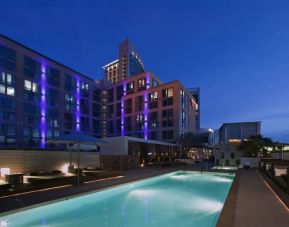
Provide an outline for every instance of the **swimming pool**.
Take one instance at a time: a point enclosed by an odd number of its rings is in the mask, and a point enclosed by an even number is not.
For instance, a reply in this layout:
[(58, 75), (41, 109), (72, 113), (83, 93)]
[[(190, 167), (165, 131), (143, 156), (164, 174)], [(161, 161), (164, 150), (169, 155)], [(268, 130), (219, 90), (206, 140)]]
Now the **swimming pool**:
[(45, 205), (23, 211), (0, 217), (0, 222), (3, 226), (14, 227), (22, 226), (32, 227), (36, 226), (71, 227), (77, 226), (88, 227), (126, 227), (163, 226), (170, 227), (215, 226), (219, 216), (233, 180), (235, 174), (221, 173), (203, 173), (188, 171), (178, 171), (175, 172), (119, 186), (66, 200)]

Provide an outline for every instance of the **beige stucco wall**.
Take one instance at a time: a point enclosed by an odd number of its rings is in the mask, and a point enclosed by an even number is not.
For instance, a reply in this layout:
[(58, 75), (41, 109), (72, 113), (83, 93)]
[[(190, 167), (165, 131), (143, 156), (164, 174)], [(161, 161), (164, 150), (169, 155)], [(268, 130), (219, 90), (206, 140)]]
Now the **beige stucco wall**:
[[(43, 151), (17, 150), (0, 150), (0, 168), (9, 167), (12, 173), (26, 173), (38, 171), (42, 171), (63, 170), (64, 165), (69, 163), (70, 156), (68, 151)], [(100, 161), (99, 154), (94, 152), (80, 152), (80, 167), (82, 168), (90, 166), (100, 167)], [(72, 152), (72, 163), (77, 167), (77, 152)]]

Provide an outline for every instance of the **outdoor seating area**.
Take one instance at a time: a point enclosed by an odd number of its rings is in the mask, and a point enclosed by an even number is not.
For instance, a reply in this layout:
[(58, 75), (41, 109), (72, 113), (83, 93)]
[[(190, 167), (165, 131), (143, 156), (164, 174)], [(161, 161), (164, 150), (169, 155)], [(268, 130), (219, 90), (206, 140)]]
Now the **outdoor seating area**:
[(41, 171), (22, 174), (12, 174), (6, 175), (0, 179), (0, 195), (10, 195), (16, 193), (31, 191), (35, 190), (55, 187), (60, 186), (71, 185), (75, 185), (85, 183), (90, 181), (109, 178), (118, 176), (123, 173), (119, 171), (109, 171), (98, 168), (92, 167), (87, 167), (79, 170), (79, 180), (77, 173), (78, 173), (78, 169), (72, 169), (70, 173), (64, 173), (59, 170), (55, 170), (47, 172)]

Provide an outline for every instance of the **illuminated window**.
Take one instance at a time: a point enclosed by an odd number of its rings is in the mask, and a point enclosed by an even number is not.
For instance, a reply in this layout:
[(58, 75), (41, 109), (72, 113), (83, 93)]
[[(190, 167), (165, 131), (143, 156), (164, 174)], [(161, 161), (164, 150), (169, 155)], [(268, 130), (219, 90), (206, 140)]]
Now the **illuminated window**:
[(36, 93), (38, 88), (38, 85), (34, 82), (30, 82), (32, 81), (25, 80), (24, 83), (24, 88), (29, 91), (34, 92)]

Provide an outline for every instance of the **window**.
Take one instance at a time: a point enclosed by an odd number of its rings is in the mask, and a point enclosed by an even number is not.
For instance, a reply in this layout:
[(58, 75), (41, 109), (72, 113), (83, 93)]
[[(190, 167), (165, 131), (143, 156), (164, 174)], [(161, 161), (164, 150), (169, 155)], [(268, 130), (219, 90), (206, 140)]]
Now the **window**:
[(149, 123), (148, 125), (149, 129), (156, 129), (158, 126), (158, 112), (150, 112), (148, 115), (148, 123)]
[(109, 120), (108, 122), (107, 120), (107, 134), (113, 134), (114, 132), (114, 121), (113, 120)]
[(110, 103), (114, 101), (114, 89), (112, 88), (113, 89), (109, 89), (108, 92), (108, 102)]
[(16, 101), (12, 99), (4, 97), (0, 97), (0, 120), (4, 121), (5, 120), (15, 122), (16, 120)]
[(59, 91), (56, 89), (52, 89), (54, 88), (47, 87), (46, 92), (46, 104), (52, 107), (57, 108), (59, 107)]
[(168, 130), (166, 131), (162, 131), (162, 138), (165, 139), (173, 139), (174, 135), (174, 131), (172, 130)]
[(149, 109), (158, 108), (158, 92), (153, 92), (149, 94)]
[(51, 108), (47, 109), (46, 117), (47, 127), (47, 138), (51, 138), (59, 136), (59, 126), (60, 128), (59, 121), (59, 114), (58, 110), (50, 109)]
[(100, 122), (100, 120), (98, 120), (94, 119), (93, 122), (93, 133), (98, 134), (100, 134), (101, 127)]
[(96, 102), (101, 102), (101, 90), (98, 88), (94, 88), (93, 95), (93, 100)]
[(136, 130), (144, 130), (144, 114), (137, 114), (136, 117)]
[(138, 82), (138, 90), (140, 91), (141, 90), (145, 90), (146, 88), (146, 78), (141, 78), (143, 79), (139, 79)]
[(116, 116), (119, 117), (121, 116), (121, 103), (117, 103), (116, 110)]
[(134, 82), (129, 82), (131, 83), (127, 83), (126, 88), (126, 93), (129, 94), (133, 93), (134, 91)]
[(144, 100), (143, 96), (137, 96), (136, 99), (136, 111), (143, 111), (144, 107)]
[(24, 86), (25, 90), (32, 92), (37, 93), (38, 89), (38, 85), (34, 82), (28, 80), (24, 80)]
[(15, 77), (8, 73), (2, 72), (0, 79), (0, 92), (1, 94), (5, 94), (11, 96), (15, 96)]
[(131, 131), (132, 129), (132, 119), (130, 115), (129, 117), (125, 117), (124, 120), (124, 127), (125, 131)]
[(76, 92), (76, 79), (70, 75), (69, 74), (65, 74), (65, 80), (64, 82), (65, 90), (69, 92), (74, 92), (72, 93)]
[(180, 90), (181, 104), (182, 108), (185, 108), (185, 102), (186, 98), (185, 100), (185, 94), (184, 90)]
[(3, 145), (15, 144), (16, 140), (16, 126), (12, 124), (5, 124), (1, 123), (0, 126), (0, 143)]
[(75, 128), (75, 123), (74, 125), (75, 120), (74, 115), (70, 113), (64, 113), (64, 126), (66, 130), (74, 130)]
[(24, 144), (31, 146), (37, 146), (39, 143), (40, 137), (39, 128), (31, 127), (24, 127), (23, 130), (23, 138)]
[(123, 95), (123, 86), (121, 85), (122, 86), (118, 86), (117, 89), (117, 100), (120, 100)]
[(124, 104), (124, 108), (125, 114), (130, 114), (132, 111), (132, 99), (129, 99), (125, 100)]
[(60, 85), (60, 74), (59, 70), (56, 69), (49, 66), (46, 69), (46, 82), (50, 85), (57, 87), (61, 86)]
[(81, 117), (80, 122), (80, 130), (84, 132), (88, 132), (89, 130), (89, 118), (85, 117)]
[(116, 133), (120, 133), (121, 131), (121, 119), (117, 119), (116, 122)]
[(114, 105), (112, 104), (113, 105), (108, 105), (107, 110), (107, 117), (109, 118), (113, 118), (114, 114)]
[(81, 99), (80, 102), (80, 112), (83, 114), (89, 115), (89, 104), (88, 100), (84, 99)]
[(224, 152), (221, 152), (221, 159), (224, 159)]
[(89, 95), (89, 84), (84, 82), (81, 82), (80, 86), (80, 90), (81, 96), (88, 97)]
[(65, 94), (65, 109), (68, 111), (75, 111), (76, 107), (76, 101), (74, 97), (74, 96), (67, 94)]
[(151, 131), (153, 132), (149, 132), (148, 136), (148, 140), (149, 139), (155, 140), (158, 139), (157, 134), (157, 132), (155, 131)]
[(100, 104), (94, 103), (93, 104), (93, 117), (95, 117), (99, 118), (101, 113)]
[(163, 117), (162, 123), (162, 127), (173, 127), (173, 119), (174, 121), (173, 114), (173, 109), (166, 109), (168, 110), (163, 110), (162, 113), (162, 119)]
[(13, 50), (7, 47), (0, 45), (0, 67), (11, 71), (15, 70), (16, 66), (16, 52)]
[(187, 123), (186, 118), (187, 120), (187, 114), (183, 111), (181, 111), (181, 122), (183, 130), (185, 127), (186, 129)]
[(233, 152), (230, 153), (230, 158), (233, 159), (235, 158), (235, 153)]
[(159, 86), (158, 80), (157, 82), (155, 79), (152, 79), (152, 87), (156, 87)]
[(167, 89), (162, 90), (163, 106), (173, 105), (173, 89), (171, 88)]
[(39, 80), (41, 73), (41, 67), (39, 62), (37, 61), (36, 61), (30, 57), (26, 56), (24, 56), (24, 75), (33, 79), (38, 80)]

